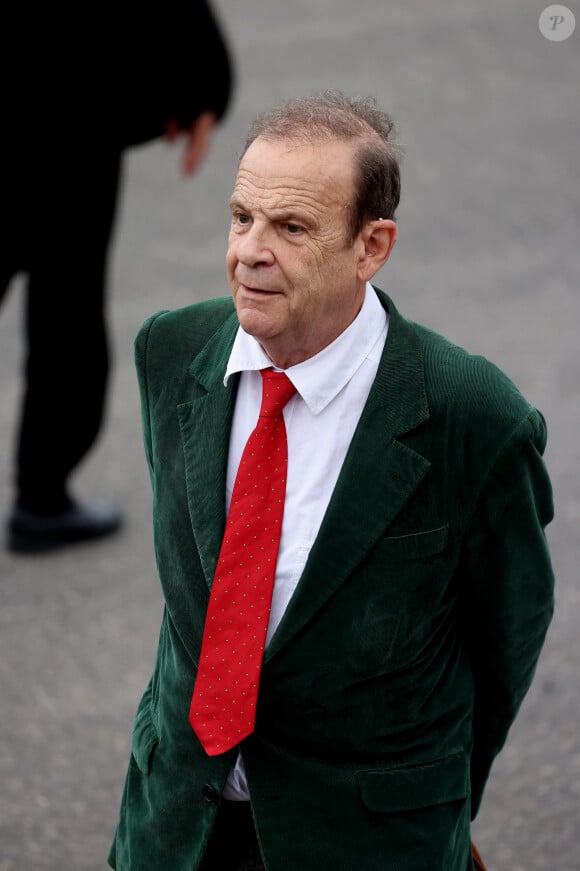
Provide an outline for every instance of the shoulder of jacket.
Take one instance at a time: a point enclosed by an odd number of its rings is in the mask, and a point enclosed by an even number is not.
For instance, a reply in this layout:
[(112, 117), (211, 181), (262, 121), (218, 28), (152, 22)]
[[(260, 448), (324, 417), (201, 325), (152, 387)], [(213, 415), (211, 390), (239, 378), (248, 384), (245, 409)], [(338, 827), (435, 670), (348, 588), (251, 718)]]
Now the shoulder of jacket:
[(541, 414), (526, 398), (512, 379), (497, 365), (481, 354), (474, 354), (431, 329), (420, 324), (409, 322), (419, 340), (423, 362), (426, 394), (432, 421), (441, 421), (445, 419), (462, 430), (465, 436), (492, 448), (513, 437), (518, 440), (532, 437), (545, 445), (545, 422)]
[(453, 433), (457, 444), (463, 442), (486, 454), (493, 454), (503, 445), (509, 442), (518, 444), (532, 440), (541, 452), (545, 447), (547, 435), (546, 422), (541, 412), (530, 403), (513, 381), (505, 372), (483, 355), (472, 353), (431, 328), (406, 318), (400, 314), (390, 298), (376, 288), (380, 300), (388, 310), (398, 335), (404, 335), (404, 346), (419, 357), (429, 415), (429, 433)]
[(229, 318), (236, 315), (232, 297), (218, 297), (173, 310), (161, 310), (146, 319), (138, 332), (136, 340), (137, 345), (146, 343), (149, 349), (152, 343), (156, 346), (170, 344), (174, 353), (178, 351), (182, 343), (190, 352), (199, 350), (224, 323)]

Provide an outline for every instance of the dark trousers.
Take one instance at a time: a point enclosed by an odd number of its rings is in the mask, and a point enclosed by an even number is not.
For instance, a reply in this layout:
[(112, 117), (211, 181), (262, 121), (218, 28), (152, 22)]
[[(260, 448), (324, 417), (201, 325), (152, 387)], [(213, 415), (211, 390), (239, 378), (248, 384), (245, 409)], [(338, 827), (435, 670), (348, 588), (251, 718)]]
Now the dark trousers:
[(206, 853), (199, 871), (265, 871), (261, 856), (249, 802), (239, 802), (222, 800)]
[(111, 144), (97, 147), (81, 137), (80, 141), (60, 140), (61, 154), (54, 146), (46, 151), (35, 134), (32, 138), (39, 153), (30, 150), (29, 140), (1, 148), (3, 211), (8, 224), (0, 254), (0, 301), (16, 273), (26, 273), (23, 384), (15, 469), (16, 499), (21, 507), (35, 511), (58, 511), (68, 506), (67, 483), (70, 474), (93, 446), (104, 418), (109, 359), (105, 306), (108, 252), (118, 196), (121, 151)]

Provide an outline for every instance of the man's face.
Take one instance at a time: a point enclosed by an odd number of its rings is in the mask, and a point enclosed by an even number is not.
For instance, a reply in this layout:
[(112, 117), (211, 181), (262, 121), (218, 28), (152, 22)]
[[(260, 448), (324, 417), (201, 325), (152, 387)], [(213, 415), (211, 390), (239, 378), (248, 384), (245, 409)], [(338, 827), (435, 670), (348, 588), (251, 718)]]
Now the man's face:
[(353, 154), (348, 142), (319, 145), (295, 144), (282, 141), (269, 142), (258, 138), (249, 148), (241, 161), (231, 200), (232, 219), (226, 260), (229, 283), (242, 328), (258, 340), (272, 361), (282, 369), (311, 357), (335, 339), (356, 317), (364, 299), (365, 281), (361, 276), (359, 265), (364, 255), (364, 243), (360, 236), (352, 243), (347, 241), (347, 218), (353, 195)]

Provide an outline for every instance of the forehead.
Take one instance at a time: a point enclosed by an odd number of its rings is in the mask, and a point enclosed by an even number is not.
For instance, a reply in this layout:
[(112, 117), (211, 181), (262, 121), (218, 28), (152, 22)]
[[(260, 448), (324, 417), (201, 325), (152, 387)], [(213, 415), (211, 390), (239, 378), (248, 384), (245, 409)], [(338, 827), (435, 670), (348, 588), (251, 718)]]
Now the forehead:
[(285, 141), (268, 141), (258, 138), (249, 146), (240, 163), (234, 187), (233, 199), (240, 198), (249, 206), (268, 208), (299, 208), (312, 209), (343, 208), (351, 202), (354, 188), (354, 165), (353, 146), (347, 142), (334, 142), (315, 145)]

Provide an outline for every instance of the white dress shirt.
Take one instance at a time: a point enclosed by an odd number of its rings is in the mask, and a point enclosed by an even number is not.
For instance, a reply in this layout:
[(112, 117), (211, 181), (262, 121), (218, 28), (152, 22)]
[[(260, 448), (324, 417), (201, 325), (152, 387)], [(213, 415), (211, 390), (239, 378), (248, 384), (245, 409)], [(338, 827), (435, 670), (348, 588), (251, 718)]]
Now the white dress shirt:
[[(283, 523), (266, 644), (270, 641), (295, 590), (316, 537), (376, 373), (388, 330), (388, 317), (369, 282), (362, 308), (353, 322), (329, 345), (313, 357), (284, 371), (297, 390), (283, 411), (288, 443), (288, 468)], [(225, 372), (224, 385), (232, 374), (241, 372), (232, 426), (228, 458), (226, 504), (228, 510), (238, 467), (245, 444), (258, 419), (262, 392), (261, 368), (275, 367), (255, 339), (239, 327)], [(239, 754), (224, 789), (224, 798), (232, 800), (245, 800), (249, 797), (241, 758)]]

